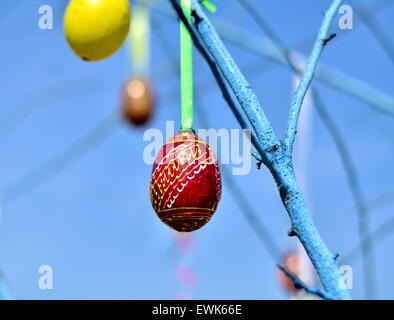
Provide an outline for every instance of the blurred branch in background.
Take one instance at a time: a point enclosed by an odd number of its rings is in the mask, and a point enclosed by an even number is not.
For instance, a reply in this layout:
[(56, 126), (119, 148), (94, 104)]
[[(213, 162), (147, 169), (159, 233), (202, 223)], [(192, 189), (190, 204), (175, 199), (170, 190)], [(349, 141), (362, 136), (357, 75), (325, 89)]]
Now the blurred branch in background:
[(96, 146), (104, 140), (108, 135), (114, 131), (120, 121), (118, 114), (114, 113), (107, 116), (99, 122), (84, 135), (60, 152), (35, 168), (29, 171), (24, 175), (7, 185), (1, 188), (1, 195), (3, 206), (7, 205), (23, 196), (37, 186), (61, 171), (65, 169), (88, 151)]
[[(315, 78), (331, 86), (336, 89), (356, 98), (364, 102), (382, 112), (394, 115), (394, 97), (391, 96), (379, 90), (364, 82), (333, 68), (329, 67), (322, 63), (316, 70)], [(262, 37), (256, 36), (246, 31), (231, 25), (226, 22), (216, 20), (215, 24), (219, 33), (225, 40), (262, 55), (277, 63), (283, 64), (287, 64), (287, 62), (273, 45)], [(296, 62), (295, 64), (301, 73), (305, 70), (306, 57), (302, 54), (296, 51), (291, 51), (291, 60)]]
[(369, 209), (364, 196), (351, 154), (346, 143), (334, 121), (330, 116), (317, 91), (313, 90), (312, 92), (313, 102), (322, 121), (333, 139), (340, 156), (346, 175), (358, 214), (358, 231), (362, 250), (364, 267), (364, 276), (365, 294), (368, 299), (372, 299), (376, 297), (375, 267), (375, 263), (372, 240), (368, 235), (370, 231), (369, 214)]
[[(42, 101), (42, 96), (40, 96), (40, 103), (31, 103), (36, 100), (33, 96), (28, 98), (25, 95), (22, 100), (11, 108), (7, 108), (1, 116), (0, 135), (1, 140), (18, 125), (22, 121), (39, 108), (45, 104), (51, 103), (60, 97), (68, 98), (71, 91), (74, 96), (77, 90), (84, 93), (89, 91), (107, 88), (107, 82), (100, 76), (81, 80), (75, 83), (75, 79), (62, 85), (58, 84), (48, 87), (47, 92), (51, 93), (50, 95), (46, 94), (46, 101)], [(264, 72), (270, 71), (278, 65), (286, 65), (286, 62), (280, 54), (269, 41), (232, 26), (222, 20), (215, 19), (215, 24), (221, 36), (226, 40), (234, 43), (254, 52), (261, 54), (277, 64), (264, 64), (260, 67), (254, 63), (248, 64), (241, 68), (250, 77), (260, 75)], [(374, 88), (356, 79), (342, 73), (320, 64), (315, 77), (344, 92), (384, 111), (391, 110), (394, 112), (394, 98), (390, 97)], [(376, 15), (393, 3), (392, 0), (379, 0), (374, 2), (366, 7), (369, 12), (366, 15), (368, 19), (372, 19)], [(162, 15), (174, 19), (174, 15), (162, 4), (166, 1), (148, 1), (136, 0), (137, 3), (151, 7), (151, 2), (155, 2), (154, 10)], [(167, 66), (163, 66), (159, 71), (156, 71), (158, 80), (167, 81), (172, 75), (172, 69)], [(294, 48), (307, 48), (314, 40), (315, 36), (311, 35), (293, 45)], [(216, 88), (211, 85), (211, 81), (197, 80), (198, 86), (207, 90), (212, 90)], [(344, 87), (339, 89), (336, 79), (343, 80)], [(361, 85), (360, 90), (354, 91), (352, 84)], [(248, 39), (246, 47), (240, 42), (242, 38)], [(84, 83), (91, 83), (89, 87), (82, 85)], [(293, 60), (295, 51), (291, 52)], [(18, 1), (14, 1), (12, 7)], [(235, 37), (238, 33), (241, 37)], [(376, 101), (370, 97), (376, 97)], [(302, 57), (304, 63), (306, 58)], [(176, 95), (178, 95), (178, 88), (176, 91)], [(298, 66), (300, 62), (295, 63)], [(231, 31), (235, 31), (234, 35)], [(58, 90), (61, 86), (62, 90)], [(379, 104), (377, 107), (375, 103)]]
[(372, 17), (368, 12), (370, 9), (363, 5), (362, 1), (350, 1), (351, 5), (356, 13), (370, 31), (374, 37), (378, 42), (389, 58), (394, 63), (394, 46), (390, 37), (380, 25), (377, 20)]
[[(356, 98), (361, 101), (364, 102), (382, 112), (394, 115), (394, 97), (387, 94), (358, 79), (324, 64), (320, 63), (315, 74), (315, 78), (336, 89)], [(226, 22), (221, 19), (215, 18), (214, 21), (215, 28), (219, 36), (225, 40), (253, 52), (260, 54), (265, 57), (278, 64), (287, 65), (287, 61), (278, 50), (270, 41), (255, 35), (243, 29)], [(307, 59), (307, 57), (300, 52), (292, 50), (290, 53), (292, 62), (296, 65), (300, 72), (304, 72)], [(166, 17), (172, 18), (173, 14), (169, 10), (159, 2), (152, 8)], [(382, 1), (380, 7), (384, 9), (387, 5), (387, 1)]]
[[(370, 234), (366, 235), (368, 241), (372, 242), (372, 241), (376, 244), (381, 241), (385, 238), (393, 233), (394, 229), (394, 216), (383, 223), (373, 231)], [(360, 243), (357, 245), (341, 258), (340, 256), (340, 264), (349, 264), (356, 260), (360, 254), (362, 254), (363, 249), (362, 247), (362, 243)]]
[(30, 94), (24, 94), (18, 102), (12, 106), (7, 106), (6, 110), (0, 115), (0, 140), (3, 139), (25, 119), (45, 105), (48, 104), (52, 104), (63, 99), (67, 99), (82, 94), (86, 94), (92, 92), (102, 91), (108, 89), (108, 81), (105, 77), (97, 75), (95, 76), (90, 75), (86, 77), (62, 81), (55, 84), (51, 84), (37, 93), (37, 90)]
[[(18, 5), (20, 0), (14, 0), (12, 1), (5, 1), (1, 3), (0, 14), (0, 24), (6, 18), (9, 13), (13, 11), (14, 8)], [(4, 5), (4, 4), (6, 4), (5, 8)]]

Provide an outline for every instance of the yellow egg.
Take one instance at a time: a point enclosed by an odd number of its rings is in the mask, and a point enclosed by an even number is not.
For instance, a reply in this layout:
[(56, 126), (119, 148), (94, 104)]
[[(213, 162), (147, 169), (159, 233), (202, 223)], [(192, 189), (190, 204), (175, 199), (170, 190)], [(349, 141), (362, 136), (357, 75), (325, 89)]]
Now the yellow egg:
[(115, 53), (123, 43), (127, 36), (130, 24), (130, 6), (128, 0), (71, 0), (66, 10), (64, 18), (64, 28), (66, 37), (69, 44), (73, 51), (81, 58), (86, 61), (95, 61), (104, 59)]

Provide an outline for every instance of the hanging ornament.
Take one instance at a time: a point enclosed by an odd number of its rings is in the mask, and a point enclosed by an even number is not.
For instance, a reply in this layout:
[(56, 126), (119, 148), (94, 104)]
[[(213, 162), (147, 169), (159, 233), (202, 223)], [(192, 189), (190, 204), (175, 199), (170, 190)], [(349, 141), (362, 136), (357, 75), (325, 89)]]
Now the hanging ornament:
[[(284, 267), (291, 273), (298, 278), (300, 277), (302, 266), (302, 258), (298, 252), (294, 251), (289, 251), (282, 257), (281, 262)], [(294, 294), (292, 293), (296, 293), (301, 289), (297, 289), (294, 285), (293, 282), (282, 270), (278, 269), (277, 273), (279, 282), (282, 287), (289, 293)]]
[(148, 82), (142, 78), (135, 78), (127, 82), (124, 89), (122, 104), (122, 109), (124, 118), (131, 123), (135, 125), (142, 125), (146, 123), (150, 118), (152, 114), (154, 107), (154, 99), (151, 88)]
[(150, 34), (149, 11), (148, 6), (136, 4), (133, 8), (134, 13), (131, 28), (134, 32), (130, 32), (128, 42), (130, 46), (129, 51), (129, 58), (133, 68), (134, 76), (132, 80), (128, 80), (122, 90), (122, 112), (125, 119), (132, 124), (137, 125), (144, 125), (150, 118), (154, 108), (154, 101), (153, 90), (148, 80), (149, 66), (149, 52)]
[(67, 41), (74, 52), (82, 59), (86, 61), (95, 61), (104, 59), (115, 53), (123, 43), (129, 30), (130, 20), (130, 8), (128, 0), (71, 0), (66, 10), (64, 18), (64, 28)]
[[(207, 223), (215, 212), (221, 196), (221, 177), (217, 159), (213, 151), (205, 141), (197, 136), (193, 130), (193, 81), (192, 58), (192, 46), (190, 34), (185, 26), (181, 21), (180, 25), (181, 51), (181, 130), (173, 137), (169, 139), (159, 152), (154, 162), (150, 187), (150, 197), (153, 208), (160, 219), (167, 225), (180, 232), (189, 232), (199, 229)], [(190, 0), (181, 0), (182, 9), (189, 22), (191, 21), (191, 7)]]
[(175, 272), (177, 280), (178, 280), (180, 284), (187, 288), (192, 288), (196, 287), (198, 283), (198, 279), (197, 275), (193, 269), (190, 266), (186, 264), (181, 264), (179, 265), (178, 265)]
[(163, 146), (158, 155), (153, 166), (153, 170), (150, 188), (150, 196), (153, 207), (158, 216), (163, 222), (179, 232), (188, 232), (196, 230), (200, 228), (208, 222), (216, 210), (219, 201), (221, 196), (221, 180), (218, 162), (214, 153), (205, 141), (201, 139), (190, 130), (181, 130)]

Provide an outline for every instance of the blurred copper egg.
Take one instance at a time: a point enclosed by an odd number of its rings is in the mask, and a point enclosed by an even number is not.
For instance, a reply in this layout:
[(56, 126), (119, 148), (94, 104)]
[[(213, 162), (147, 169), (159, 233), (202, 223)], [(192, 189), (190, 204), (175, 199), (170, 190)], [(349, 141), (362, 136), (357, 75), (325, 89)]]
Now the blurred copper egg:
[(152, 89), (147, 81), (141, 78), (135, 78), (127, 82), (124, 90), (123, 101), (123, 115), (127, 121), (135, 125), (142, 125), (146, 123), (151, 117), (153, 111), (154, 105), (154, 98), (152, 93)]
[[(281, 263), (287, 270), (298, 278), (299, 278), (301, 273), (302, 263), (301, 256), (297, 252), (291, 251), (285, 254), (281, 259)], [(292, 280), (282, 271), (278, 268), (278, 277), (280, 285), (289, 293), (295, 293), (299, 290), (293, 284)]]

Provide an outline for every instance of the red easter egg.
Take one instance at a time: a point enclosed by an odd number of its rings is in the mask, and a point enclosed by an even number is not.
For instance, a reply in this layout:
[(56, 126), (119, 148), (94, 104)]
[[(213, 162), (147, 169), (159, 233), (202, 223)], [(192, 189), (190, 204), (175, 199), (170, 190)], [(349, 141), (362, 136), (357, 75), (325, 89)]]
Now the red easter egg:
[(124, 89), (122, 105), (122, 109), (123, 115), (126, 120), (132, 124), (137, 125), (142, 125), (146, 123), (151, 117), (154, 107), (154, 98), (152, 93), (152, 89), (147, 81), (141, 78), (135, 78), (127, 82)]
[(153, 208), (160, 219), (166, 224), (177, 231), (182, 232), (190, 232), (199, 229), (207, 223), (215, 212), (221, 196), (221, 178), (220, 171), (217, 159), (213, 151), (205, 141), (197, 136), (192, 130), (180, 130), (176, 135), (167, 141), (158, 154), (154, 162), (150, 187), (150, 197)]

